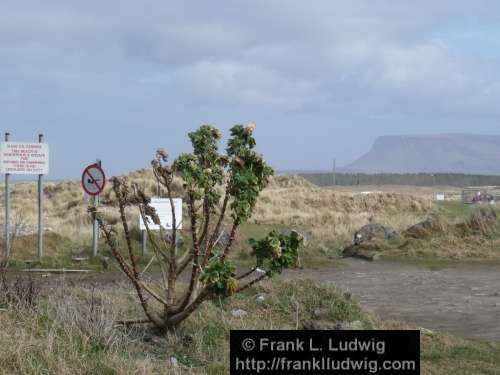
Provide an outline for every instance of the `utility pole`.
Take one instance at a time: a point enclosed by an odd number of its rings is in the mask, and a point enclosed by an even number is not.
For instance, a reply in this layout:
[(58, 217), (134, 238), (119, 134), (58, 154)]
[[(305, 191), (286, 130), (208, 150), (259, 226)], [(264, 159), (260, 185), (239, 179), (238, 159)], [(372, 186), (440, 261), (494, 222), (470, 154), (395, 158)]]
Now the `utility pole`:
[(335, 186), (336, 186), (336, 159), (333, 159), (333, 163), (332, 176), (332, 185)]

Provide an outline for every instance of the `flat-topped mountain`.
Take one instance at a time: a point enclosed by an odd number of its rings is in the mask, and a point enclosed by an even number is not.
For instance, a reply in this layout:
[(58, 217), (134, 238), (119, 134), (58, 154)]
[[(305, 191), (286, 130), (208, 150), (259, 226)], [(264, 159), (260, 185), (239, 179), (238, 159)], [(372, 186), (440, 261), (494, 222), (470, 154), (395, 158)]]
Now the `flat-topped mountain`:
[(388, 173), (449, 172), (475, 174), (500, 174), (500, 135), (442, 134), (444, 135), (413, 135), (383, 136), (376, 139), (370, 151), (352, 163), (345, 167), (346, 171), (372, 173)]

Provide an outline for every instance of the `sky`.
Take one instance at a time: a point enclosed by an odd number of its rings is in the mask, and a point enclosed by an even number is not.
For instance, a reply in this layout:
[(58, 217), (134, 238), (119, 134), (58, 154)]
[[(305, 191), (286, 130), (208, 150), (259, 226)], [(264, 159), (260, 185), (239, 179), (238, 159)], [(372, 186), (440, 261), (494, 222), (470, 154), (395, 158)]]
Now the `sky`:
[(349, 163), (367, 151), (377, 136), (399, 134), (469, 133), (500, 134), (500, 1), (490, 1), (315, 0), (310, 2), (290, 0), (217, 1), (47, 0), (1, 0), (0, 5), (0, 130), (11, 132), (11, 141), (37, 141), (37, 133), (44, 133), (51, 150), (50, 179), (77, 178), (86, 165), (100, 157), (107, 174), (117, 174), (148, 166), (157, 148), (164, 147), (173, 156), (190, 150), (187, 134), (202, 124), (216, 125), (226, 136), (231, 125), (255, 122), (258, 148), (277, 170), (322, 170), (331, 168), (333, 158), (339, 166)]

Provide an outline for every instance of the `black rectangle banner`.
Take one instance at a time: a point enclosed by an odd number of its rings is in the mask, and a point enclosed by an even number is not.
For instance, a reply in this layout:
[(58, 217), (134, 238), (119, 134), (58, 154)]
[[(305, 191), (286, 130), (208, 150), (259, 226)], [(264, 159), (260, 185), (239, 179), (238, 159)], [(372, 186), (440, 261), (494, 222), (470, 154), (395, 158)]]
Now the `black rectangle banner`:
[(391, 374), (412, 375), (420, 373), (420, 332), (416, 330), (345, 330), (305, 331), (289, 330), (274, 331), (254, 330), (232, 330), (230, 334), (230, 375), (242, 375), (253, 374), (270, 375), (285, 374), (289, 375), (322, 374), (360, 375), (365, 374)]

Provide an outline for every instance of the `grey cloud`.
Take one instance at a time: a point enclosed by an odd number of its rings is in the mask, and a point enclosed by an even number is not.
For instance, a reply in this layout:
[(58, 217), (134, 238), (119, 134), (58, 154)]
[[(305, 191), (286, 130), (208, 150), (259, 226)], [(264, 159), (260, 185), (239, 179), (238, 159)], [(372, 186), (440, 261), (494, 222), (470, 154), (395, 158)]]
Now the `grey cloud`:
[[(158, 115), (185, 125), (182, 110), (186, 109), (188, 119), (193, 121), (205, 116), (222, 121), (225, 127), (230, 118), (237, 122), (251, 116), (271, 123), (284, 122), (299, 127), (299, 121), (307, 121), (311, 132), (306, 139), (321, 144), (330, 129), (336, 129), (348, 135), (358, 133), (350, 128), (363, 129), (367, 144), (377, 132), (406, 131), (403, 124), (412, 122), (429, 123), (428, 130), (438, 130), (435, 120), (441, 118), (443, 130), (466, 128), (465, 120), (475, 121), (480, 116), (500, 117), (500, 74), (498, 56), (470, 52), (482, 47), (469, 48), (470, 39), (449, 37), (467, 30), (476, 31), (474, 38), (480, 41), (482, 32), (499, 33), (498, 18), (500, 7), (499, 1), (429, 1), (409, 2), (381, 0), (365, 1), (315, 1), (307, 4), (299, 0), (218, 2), (170, 1), (97, 1), (57, 0), (44, 2), (3, 0), (0, 6), (0, 74), (4, 88), (0, 94), (0, 102), (9, 107), (9, 121), (21, 117), (22, 108), (33, 108), (33, 116), (49, 123), (57, 122), (64, 112), (64, 120), (78, 118), (82, 106), (97, 105), (104, 118), (118, 118), (129, 125), (144, 120), (160, 126)], [(290, 150), (281, 150), (273, 157), (280, 162), (290, 156)], [(272, 137), (283, 129), (274, 125), (263, 132)], [(492, 128), (491, 122), (485, 122), (484, 131)], [(346, 159), (355, 157), (346, 150)], [(64, 101), (64, 111), (57, 106)], [(345, 147), (340, 140), (336, 147)]]

